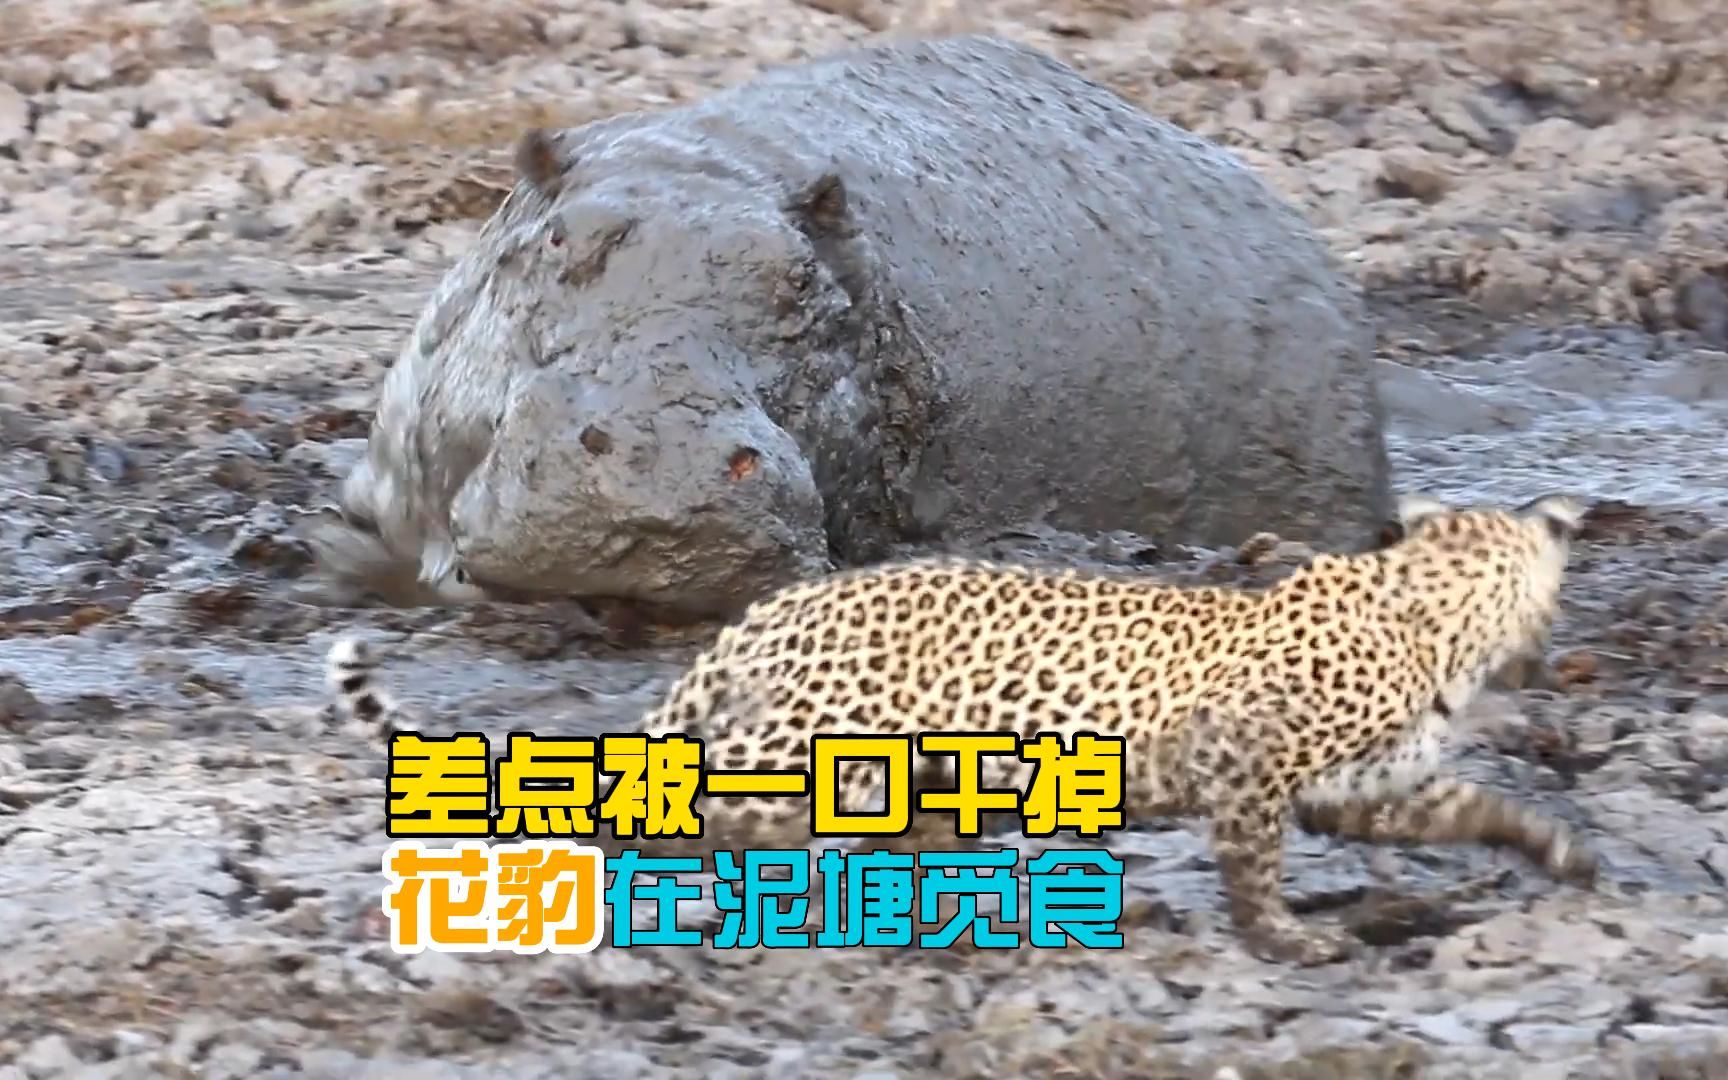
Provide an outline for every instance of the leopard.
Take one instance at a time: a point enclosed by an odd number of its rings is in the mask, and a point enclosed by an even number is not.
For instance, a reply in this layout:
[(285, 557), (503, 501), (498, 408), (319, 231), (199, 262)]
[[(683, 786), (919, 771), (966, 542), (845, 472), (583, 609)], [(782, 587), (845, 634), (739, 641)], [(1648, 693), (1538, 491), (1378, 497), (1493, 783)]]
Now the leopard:
[[(936, 555), (857, 567), (787, 586), (757, 601), (700, 652), (643, 720), (647, 735), (701, 737), (708, 768), (796, 772), (809, 768), (813, 734), (912, 735), (947, 732), (1118, 736), (1122, 741), (1123, 817), (1130, 826), (1183, 818), (1204, 819), (1230, 926), (1248, 952), (1266, 962), (1309, 966), (1342, 961), (1362, 946), (1350, 933), (1297, 916), (1283, 890), (1287, 830), (1376, 845), (1471, 844), (1514, 852), (1560, 883), (1594, 888), (1600, 859), (1564, 821), (1460, 776), (1448, 759), (1462, 717), (1492, 676), (1512, 666), (1541, 662), (1551, 644), (1565, 571), (1589, 506), (1571, 494), (1545, 494), (1515, 507), (1456, 505), (1420, 493), (1399, 496), (1378, 543), (1359, 551), (1323, 551), (1269, 585), (1179, 583), (1140, 570), (1060, 567), (959, 555)], [(707, 843), (809, 844), (813, 832), (806, 799), (766, 797), (705, 799), (702, 810)], [(346, 640), (331, 650), (331, 678), (353, 716), (387, 740), (395, 714), (368, 682), (366, 654)], [(917, 812), (909, 829), (880, 846), (910, 852), (967, 846), (951, 816)], [(842, 806), (883, 797), (875, 765), (843, 760), (836, 781)], [(1036, 764), (1005, 755), (982, 757), (981, 787), (1025, 790)], [(920, 792), (953, 782), (929, 757), (913, 779)]]

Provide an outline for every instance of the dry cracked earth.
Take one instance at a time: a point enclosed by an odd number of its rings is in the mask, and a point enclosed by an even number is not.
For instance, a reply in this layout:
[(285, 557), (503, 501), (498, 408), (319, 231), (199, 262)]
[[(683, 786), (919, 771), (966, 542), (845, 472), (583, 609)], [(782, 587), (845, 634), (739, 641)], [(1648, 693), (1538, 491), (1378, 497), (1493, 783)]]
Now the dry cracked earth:
[[(1728, 25), (1715, 0), (1236, 0), (974, 0), (952, 4), (852, 0), (0, 1), (0, 933), (0, 1076), (367, 1076), (1720, 1077), (1728, 1070), (1728, 459)], [(1346, 924), (1370, 947), (1352, 964), (1298, 971), (1252, 961), (1223, 926), (1213, 865), (1194, 828), (1126, 832), (1108, 843), (1128, 863), (1128, 944), (1116, 953), (601, 951), (582, 958), (395, 956), (379, 912), (380, 761), (326, 728), (318, 662), (335, 631), (363, 627), (384, 649), (394, 687), (438, 729), (578, 730), (629, 722), (678, 669), (699, 633), (650, 628), (630, 641), (576, 609), (328, 610), (294, 600), (306, 556), (284, 533), (327, 498), (360, 444), (373, 391), (430, 286), (502, 194), (510, 131), (683, 102), (759, 70), (881, 34), (991, 30), (1048, 48), (1152, 110), (1237, 150), (1306, 211), (1372, 297), (1400, 484), (1458, 497), (1509, 499), (1564, 485), (1597, 499), (1556, 640), (1558, 689), (1495, 696), (1480, 706), (1464, 769), (1572, 820), (1606, 856), (1606, 882), (1588, 895), (1486, 854), (1293, 842), (1289, 886), (1309, 918)], [(992, 550), (1224, 580), (1276, 571), (1231, 552), (1191, 552), (1151, 537), (1026, 534), (999, 538)]]

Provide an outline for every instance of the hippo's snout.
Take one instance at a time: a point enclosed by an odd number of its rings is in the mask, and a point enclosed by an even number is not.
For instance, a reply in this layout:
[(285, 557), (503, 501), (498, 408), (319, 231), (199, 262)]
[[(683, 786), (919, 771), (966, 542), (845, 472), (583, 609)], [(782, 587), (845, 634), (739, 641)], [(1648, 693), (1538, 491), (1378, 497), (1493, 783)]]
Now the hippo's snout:
[[(789, 581), (826, 569), (823, 504), (807, 461), (794, 440), (747, 397), (689, 394), (665, 401), (666, 379), (632, 379), (620, 385), (544, 372), (513, 402), (482, 465), (458, 492), (451, 511), (451, 529), (464, 566), (480, 581), (535, 593), (621, 597), (706, 613), (729, 614), (754, 597), (739, 592), (740, 582)], [(657, 386), (661, 400), (645, 394), (647, 385)]]

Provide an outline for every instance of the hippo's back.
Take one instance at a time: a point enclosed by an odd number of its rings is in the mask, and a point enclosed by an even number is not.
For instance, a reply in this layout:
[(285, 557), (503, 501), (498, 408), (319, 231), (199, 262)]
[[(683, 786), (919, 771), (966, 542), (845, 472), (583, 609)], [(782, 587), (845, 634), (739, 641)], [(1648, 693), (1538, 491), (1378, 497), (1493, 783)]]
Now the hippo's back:
[(890, 294), (903, 301), (914, 334), (937, 364), (948, 412), (930, 450), (943, 464), (917, 482), (930, 489), (912, 494), (945, 532), (985, 529), (1036, 519), (1067, 528), (1126, 528), (1226, 543), (1265, 527), (1347, 544), (1360, 540), (1381, 520), (1387, 501), (1387, 466), (1360, 305), (1307, 224), (1256, 174), (1227, 151), (1150, 115), (1040, 51), (996, 38), (971, 36), (854, 50), (781, 69), (632, 129), (658, 140), (677, 130), (716, 151), (715, 168), (760, 171), (759, 181), (795, 189), (829, 170), (843, 178), (850, 212), (870, 242)]

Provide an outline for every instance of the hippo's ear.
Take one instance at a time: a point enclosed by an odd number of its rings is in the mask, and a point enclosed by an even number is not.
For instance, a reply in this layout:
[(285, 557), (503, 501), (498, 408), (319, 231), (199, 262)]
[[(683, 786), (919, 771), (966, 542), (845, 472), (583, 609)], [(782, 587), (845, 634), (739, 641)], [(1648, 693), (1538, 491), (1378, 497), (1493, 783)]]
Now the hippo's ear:
[(801, 189), (796, 191), (786, 200), (785, 209), (794, 219), (802, 231), (811, 236), (831, 236), (846, 232), (850, 216), (849, 197), (844, 183), (838, 173), (830, 171), (824, 173)]
[(513, 166), (519, 178), (526, 180), (540, 194), (548, 200), (556, 199), (563, 189), (565, 164), (553, 133), (543, 128), (531, 128), (519, 138), (513, 156)]

